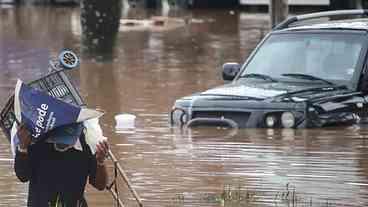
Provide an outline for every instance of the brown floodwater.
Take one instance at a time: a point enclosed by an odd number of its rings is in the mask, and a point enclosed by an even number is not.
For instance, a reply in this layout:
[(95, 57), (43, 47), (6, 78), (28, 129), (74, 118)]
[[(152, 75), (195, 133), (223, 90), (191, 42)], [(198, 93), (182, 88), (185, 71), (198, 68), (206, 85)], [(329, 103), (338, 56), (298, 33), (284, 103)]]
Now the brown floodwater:
[[(167, 27), (141, 25), (131, 26), (121, 26), (113, 52), (111, 61), (101, 61), (97, 58), (82, 58), (80, 70), (69, 72), (88, 105), (106, 111), (100, 122), (114, 152), (146, 206), (223, 206), (216, 196), (229, 186), (243, 192), (247, 191), (255, 194), (253, 206), (289, 206), (280, 201), (288, 183), (290, 190), (295, 188), (298, 198), (308, 202), (314, 206), (368, 206), (368, 152), (367, 127), (357, 126), (342, 128), (291, 130), (248, 129), (235, 131), (213, 128), (183, 130), (169, 127), (168, 112), (177, 98), (221, 84), (221, 65), (225, 62), (242, 62), (268, 30), (267, 14), (251, 14), (239, 11), (219, 10), (183, 11), (175, 10), (169, 12), (169, 16), (175, 16)], [(63, 48), (71, 48), (79, 53), (81, 46), (80, 12), (78, 8), (18, 7), (0, 7), (0, 105), (4, 105), (8, 96), (12, 93), (17, 77), (27, 81), (39, 77), (47, 71), (48, 56), (54, 56)], [(14, 175), (12, 157), (7, 139), (1, 133), (0, 138), (0, 206), (26, 206), (27, 185), (19, 182)], [(86, 195), (90, 206), (109, 207), (115, 204), (108, 191), (99, 192), (88, 186)], [(114, 116), (123, 113), (131, 113), (137, 116), (136, 129), (127, 131), (116, 131)], [(161, 10), (151, 11), (132, 9), (123, 13), (123, 17), (146, 19), (153, 15), (160, 15)], [(121, 197), (129, 207), (135, 204), (124, 183), (118, 180)], [(109, 163), (110, 174), (113, 175), (112, 163)]]

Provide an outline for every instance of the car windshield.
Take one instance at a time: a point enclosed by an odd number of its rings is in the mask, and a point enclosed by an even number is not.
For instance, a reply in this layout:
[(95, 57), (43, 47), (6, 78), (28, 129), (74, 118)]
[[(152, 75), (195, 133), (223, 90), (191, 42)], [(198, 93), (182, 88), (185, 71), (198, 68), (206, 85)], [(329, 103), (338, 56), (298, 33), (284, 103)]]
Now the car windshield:
[(293, 33), (295, 34), (285, 33), (273, 34), (268, 38), (245, 67), (245, 69), (239, 77), (253, 77), (246, 74), (257, 74), (266, 75), (277, 80), (303, 81), (325, 83), (331, 82), (341, 84), (347, 84), (351, 82), (356, 71), (360, 55), (363, 49), (364, 36), (360, 33), (342, 33), (338, 34), (334, 33), (302, 33)]

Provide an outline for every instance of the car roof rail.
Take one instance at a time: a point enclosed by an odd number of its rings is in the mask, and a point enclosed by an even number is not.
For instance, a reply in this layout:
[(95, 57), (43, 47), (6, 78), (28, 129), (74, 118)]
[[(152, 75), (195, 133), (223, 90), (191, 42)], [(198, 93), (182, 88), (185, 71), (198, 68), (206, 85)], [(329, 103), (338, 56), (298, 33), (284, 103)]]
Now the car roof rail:
[(360, 9), (356, 10), (341, 10), (333, 11), (319, 12), (308, 14), (300, 15), (291, 17), (282, 22), (274, 27), (273, 30), (279, 30), (287, 28), (292, 24), (296, 22), (301, 21), (307, 20), (320, 18), (325, 17), (341, 16), (352, 15), (364, 15), (368, 16), (368, 10), (363, 9)]

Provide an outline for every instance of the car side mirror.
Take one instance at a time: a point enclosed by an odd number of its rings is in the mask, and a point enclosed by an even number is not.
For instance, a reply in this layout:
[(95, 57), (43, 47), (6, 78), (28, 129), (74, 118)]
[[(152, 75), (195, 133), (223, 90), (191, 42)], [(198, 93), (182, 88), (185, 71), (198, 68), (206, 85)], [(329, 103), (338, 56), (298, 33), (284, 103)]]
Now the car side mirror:
[(238, 63), (225, 63), (223, 66), (223, 70), (222, 74), (223, 80), (228, 81), (232, 81), (236, 76), (239, 72), (241, 68), (241, 65)]

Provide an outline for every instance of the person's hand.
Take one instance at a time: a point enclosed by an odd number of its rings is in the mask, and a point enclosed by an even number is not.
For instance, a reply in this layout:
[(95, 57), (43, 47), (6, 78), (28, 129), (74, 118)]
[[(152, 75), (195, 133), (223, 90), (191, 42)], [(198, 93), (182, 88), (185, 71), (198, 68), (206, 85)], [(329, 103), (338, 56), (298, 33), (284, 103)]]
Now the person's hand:
[(19, 138), (20, 144), (19, 142), (19, 147), (22, 149), (26, 150), (31, 143), (31, 135), (27, 128), (23, 125), (25, 124), (21, 124), (18, 128), (18, 130), (17, 134)]
[(103, 165), (105, 160), (108, 155), (109, 147), (107, 140), (104, 140), (97, 143), (96, 148), (96, 158), (97, 162), (99, 165)]

